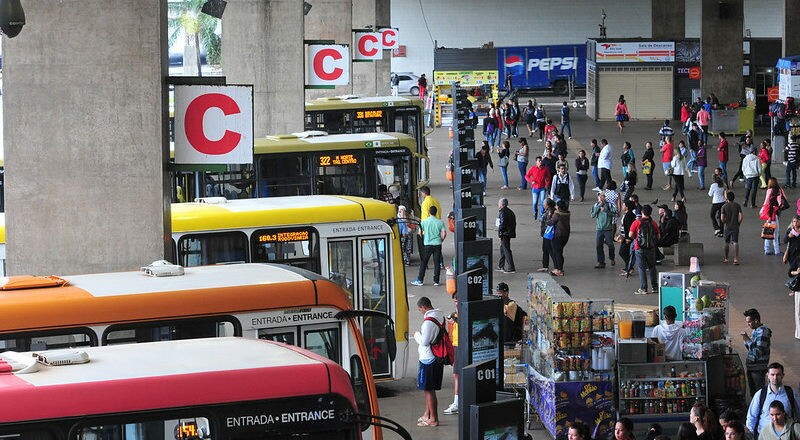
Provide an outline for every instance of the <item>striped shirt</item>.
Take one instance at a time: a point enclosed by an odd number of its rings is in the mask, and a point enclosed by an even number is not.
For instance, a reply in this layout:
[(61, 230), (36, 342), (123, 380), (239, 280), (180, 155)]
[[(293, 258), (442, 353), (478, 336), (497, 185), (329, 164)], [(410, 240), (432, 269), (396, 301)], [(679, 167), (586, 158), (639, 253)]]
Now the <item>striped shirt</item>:
[(787, 162), (792, 163), (797, 162), (798, 150), (800, 150), (800, 145), (796, 143), (792, 142), (787, 145), (786, 150), (786, 158)]
[(668, 136), (673, 136), (674, 134), (674, 130), (668, 125), (664, 125), (659, 131), (659, 134), (661, 137), (662, 142)]
[(771, 337), (771, 330), (762, 324), (752, 331), (751, 339), (747, 342), (745, 342), (745, 346), (748, 350), (746, 360), (746, 364), (769, 364)]

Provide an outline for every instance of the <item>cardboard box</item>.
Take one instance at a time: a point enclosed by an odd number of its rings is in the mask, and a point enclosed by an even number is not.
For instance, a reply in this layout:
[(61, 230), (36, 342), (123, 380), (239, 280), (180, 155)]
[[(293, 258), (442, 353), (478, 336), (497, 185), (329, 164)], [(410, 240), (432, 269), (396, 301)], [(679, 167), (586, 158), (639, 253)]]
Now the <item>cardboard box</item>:
[(648, 360), (648, 344), (647, 339), (620, 339), (617, 345), (618, 353), (617, 358), (617, 362), (622, 363), (646, 363)]
[(665, 344), (656, 342), (655, 340), (649, 339), (647, 349), (647, 362), (652, 363), (662, 363), (666, 361), (665, 354)]

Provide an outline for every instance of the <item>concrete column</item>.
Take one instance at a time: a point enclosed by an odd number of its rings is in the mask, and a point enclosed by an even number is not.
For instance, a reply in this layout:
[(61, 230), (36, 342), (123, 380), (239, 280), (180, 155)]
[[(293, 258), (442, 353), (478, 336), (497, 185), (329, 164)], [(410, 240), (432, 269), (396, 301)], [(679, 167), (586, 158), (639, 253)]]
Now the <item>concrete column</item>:
[[(312, 9), (305, 17), (305, 40), (331, 40), (338, 44), (347, 44), (352, 46), (352, 31), (353, 25), (351, 0), (306, 0), (312, 5)], [(352, 77), (350, 85), (335, 86), (335, 89), (312, 89), (306, 90), (306, 99), (311, 100), (321, 97), (349, 94), (353, 93)], [(351, 68), (351, 75), (355, 72)]]
[[(352, 64), (353, 70), (352, 80), (353, 84), (353, 94), (361, 96), (383, 96), (391, 94), (390, 78), (391, 64), (391, 51), (386, 50), (383, 54), (383, 60), (374, 62), (356, 62)], [(354, 28), (389, 26), (391, 22), (390, 5), (390, 0), (352, 0), (352, 20)]]
[(168, 155), (166, 75), (166, 0), (71, 0), (54, 2), (23, 2), (27, 24), (14, 40), (3, 38), (4, 68), (4, 123), (7, 266), (9, 274), (70, 274), (135, 269), (165, 256), (170, 242), (168, 177), (165, 172)]
[(228, 84), (254, 84), (254, 136), (259, 137), (269, 134), (296, 132), (303, 131), (304, 98), (303, 0), (229, 0), (224, 14), (222, 28), (222, 68)]
[(800, 35), (797, 31), (797, 23), (800, 22), (800, 3), (796, 0), (783, 0), (783, 23), (782, 56), (791, 56), (800, 54)]
[(685, 38), (685, 1), (682, 0), (673, 2), (658, 0), (651, 0), (652, 38), (656, 40), (680, 40)]
[(714, 92), (722, 104), (742, 99), (744, 95), (742, 76), (743, 66), (743, 29), (744, 15), (743, 0), (702, 0), (701, 23), (701, 88), (704, 96)]

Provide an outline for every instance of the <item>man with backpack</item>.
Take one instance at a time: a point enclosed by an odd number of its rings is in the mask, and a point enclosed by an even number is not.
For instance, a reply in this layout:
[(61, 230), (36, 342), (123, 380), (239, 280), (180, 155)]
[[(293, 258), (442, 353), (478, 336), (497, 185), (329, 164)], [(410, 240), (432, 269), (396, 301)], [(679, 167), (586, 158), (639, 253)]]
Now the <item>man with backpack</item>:
[(419, 363), (418, 381), (417, 385), (418, 389), (423, 390), (425, 395), (425, 410), (423, 414), (418, 420), (417, 426), (439, 426), (436, 391), (441, 389), (444, 364), (438, 361), (433, 352), (432, 345), (442, 339), (439, 334), (445, 327), (445, 317), (442, 311), (433, 307), (429, 297), (422, 296), (417, 302), (417, 308), (423, 315), (423, 320), (420, 331), (414, 333), (414, 338), (418, 345)]
[[(655, 293), (658, 286), (656, 268), (656, 244), (659, 234), (659, 230), (657, 225), (651, 218), (652, 210), (652, 206), (645, 204), (642, 208), (642, 217), (634, 221), (630, 228), (629, 238), (634, 242), (634, 247), (639, 275), (640, 287), (634, 294), (643, 295), (650, 293)], [(651, 289), (648, 293), (647, 287), (647, 271), (650, 271)]]
[(746, 425), (754, 434), (758, 438), (759, 434), (765, 429), (769, 429), (771, 424), (771, 420), (769, 408), (772, 401), (778, 401), (782, 403), (788, 416), (797, 421), (800, 416), (800, 411), (797, 406), (798, 394), (787, 385), (783, 385), (782, 381), (784, 376), (784, 368), (782, 364), (775, 362), (768, 365), (767, 378), (769, 383), (755, 393), (748, 409)]

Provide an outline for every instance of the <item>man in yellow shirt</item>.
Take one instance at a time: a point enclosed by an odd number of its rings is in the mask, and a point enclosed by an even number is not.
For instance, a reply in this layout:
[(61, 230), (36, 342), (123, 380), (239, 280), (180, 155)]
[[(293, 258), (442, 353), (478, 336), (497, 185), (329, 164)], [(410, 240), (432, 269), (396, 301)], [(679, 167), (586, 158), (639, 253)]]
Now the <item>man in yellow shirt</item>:
[(419, 193), (421, 200), (421, 207), (420, 220), (424, 220), (429, 216), (430, 206), (436, 206), (437, 210), (436, 218), (441, 219), (441, 207), (439, 201), (431, 195), (430, 187), (426, 186), (419, 187)]

